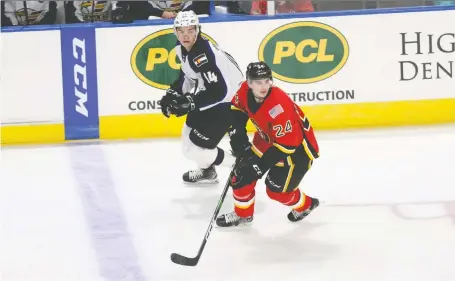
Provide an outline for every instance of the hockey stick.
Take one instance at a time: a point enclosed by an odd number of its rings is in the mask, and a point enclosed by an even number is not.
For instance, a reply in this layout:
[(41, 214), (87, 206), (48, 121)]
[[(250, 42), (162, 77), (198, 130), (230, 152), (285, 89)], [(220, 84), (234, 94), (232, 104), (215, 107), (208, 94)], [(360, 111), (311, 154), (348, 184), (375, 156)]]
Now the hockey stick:
[[(196, 266), (198, 263), (207, 242), (210, 234), (219, 212), (226, 196), (228, 190), (230, 186), (230, 180), (232, 177), (235, 169), (232, 169), (221, 196), (219, 200), (205, 235), (196, 257), (190, 258), (192, 257), (186, 257), (176, 253), (171, 253), (171, 258), (172, 262), (180, 265), (189, 266)], [(236, 167), (238, 160), (237, 158), (235, 166)]]

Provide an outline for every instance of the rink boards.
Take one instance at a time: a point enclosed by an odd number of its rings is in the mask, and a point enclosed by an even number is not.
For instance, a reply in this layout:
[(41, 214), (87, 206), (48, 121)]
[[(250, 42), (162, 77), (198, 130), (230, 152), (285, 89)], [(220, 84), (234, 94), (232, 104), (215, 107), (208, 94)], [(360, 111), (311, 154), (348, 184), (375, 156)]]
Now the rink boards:
[[(291, 98), (302, 107), (316, 129), (329, 129), (443, 123), (455, 121), (455, 6), (351, 12), (279, 16), (275, 18), (243, 16), (201, 19), (204, 36), (221, 47), (235, 58), (243, 72), (250, 61), (265, 60), (274, 72), (274, 83), (286, 90)], [(175, 57), (175, 38), (170, 20), (159, 20), (131, 25), (96, 24), (37, 27), (31, 31), (2, 30), (1, 121), (2, 144), (27, 143), (49, 143), (87, 139), (105, 139), (179, 136), (184, 118), (163, 118), (158, 102), (169, 85), (177, 76), (180, 62)]]

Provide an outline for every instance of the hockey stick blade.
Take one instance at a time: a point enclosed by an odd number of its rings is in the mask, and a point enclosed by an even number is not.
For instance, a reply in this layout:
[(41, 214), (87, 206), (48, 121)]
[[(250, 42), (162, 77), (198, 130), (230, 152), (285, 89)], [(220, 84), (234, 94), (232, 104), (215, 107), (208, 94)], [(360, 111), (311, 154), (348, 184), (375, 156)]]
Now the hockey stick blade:
[[(207, 230), (196, 257), (192, 258), (185, 257), (179, 254), (173, 253), (171, 254), (171, 258), (172, 262), (180, 265), (189, 266), (196, 266), (198, 263), (201, 257), (206, 244), (210, 235), (212, 229), (225, 198), (230, 185), (230, 180), (233, 176), (234, 170), (231, 170), (231, 172), (226, 183), (221, 196), (216, 207), (213, 215)], [(236, 164), (235, 162), (234, 168), (238, 163), (239, 159), (236, 159)]]
[(176, 253), (172, 253), (171, 256), (171, 258), (172, 262), (173, 262), (180, 265), (189, 266), (196, 266), (199, 260), (199, 256), (194, 258), (189, 258)]

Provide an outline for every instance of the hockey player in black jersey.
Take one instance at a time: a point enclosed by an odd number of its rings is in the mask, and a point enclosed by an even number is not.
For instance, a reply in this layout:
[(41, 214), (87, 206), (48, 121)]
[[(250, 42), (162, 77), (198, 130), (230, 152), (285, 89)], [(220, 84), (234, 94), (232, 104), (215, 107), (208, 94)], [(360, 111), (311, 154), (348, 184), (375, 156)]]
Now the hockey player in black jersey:
[(183, 174), (183, 181), (187, 183), (218, 183), (217, 173), (214, 166), (220, 165), (231, 167), (236, 160), (233, 156), (217, 146), (231, 126), (231, 114), (230, 110), (232, 98), (243, 81), (243, 75), (234, 59), (216, 45), (201, 37), (201, 31), (198, 17), (192, 10), (177, 13), (174, 23), (174, 31), (178, 41), (176, 48), (176, 53), (181, 62), (180, 78), (171, 85), (160, 102), (163, 114), (169, 118), (171, 114), (178, 117), (186, 115), (186, 121), (182, 131), (183, 153), (188, 159), (195, 161), (198, 165), (198, 169), (189, 171)]

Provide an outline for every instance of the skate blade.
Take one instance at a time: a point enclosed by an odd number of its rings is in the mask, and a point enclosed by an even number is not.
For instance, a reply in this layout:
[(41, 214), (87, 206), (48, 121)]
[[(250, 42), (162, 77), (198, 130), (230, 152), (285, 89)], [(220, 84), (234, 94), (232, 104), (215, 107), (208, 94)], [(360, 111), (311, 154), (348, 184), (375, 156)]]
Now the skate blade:
[(242, 229), (250, 226), (254, 222), (250, 221), (252, 222), (247, 222), (239, 223), (238, 225), (228, 226), (219, 226), (216, 224), (215, 223), (215, 228), (225, 229), (227, 230)]
[(291, 221), (288, 217), (288, 220), (292, 223), (297, 223), (303, 221), (308, 217), (315, 211), (319, 208), (320, 208), (323, 203), (325, 203), (325, 201), (319, 200), (318, 199), (319, 203), (319, 204), (311, 210), (303, 217), (300, 219), (296, 221)]
[(325, 201), (319, 200), (318, 199), (319, 203), (319, 204), (311, 210), (307, 216), (308, 216), (312, 213), (318, 209), (324, 204), (325, 204)]
[(318, 208), (322, 205), (325, 205), (326, 203), (326, 201), (324, 200), (319, 200), (319, 204), (317, 208)]
[(187, 182), (183, 181), (184, 184), (189, 185), (195, 186), (199, 185), (203, 185), (218, 184), (219, 182), (219, 180), (218, 179), (214, 180), (213, 179), (211, 180), (204, 180), (196, 182)]

